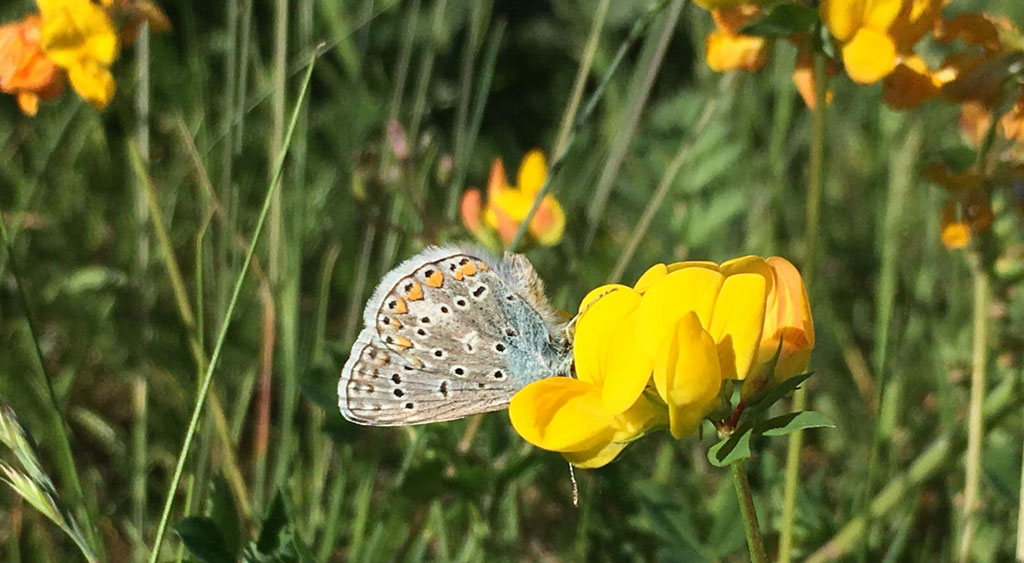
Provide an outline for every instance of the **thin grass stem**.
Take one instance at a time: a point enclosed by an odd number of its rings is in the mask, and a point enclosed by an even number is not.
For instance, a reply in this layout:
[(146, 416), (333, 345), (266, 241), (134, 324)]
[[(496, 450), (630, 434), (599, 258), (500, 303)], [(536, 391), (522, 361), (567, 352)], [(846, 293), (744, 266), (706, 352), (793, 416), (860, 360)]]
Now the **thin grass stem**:
[(14, 280), (17, 291), (17, 297), (20, 303), (33, 345), (33, 349), (39, 368), (38, 373), (42, 381), (45, 397), (41, 397), (42, 409), (46, 412), (51, 430), (55, 437), (57, 449), (56, 456), (61, 482), (70, 488), (70, 494), (65, 493), (68, 503), (84, 526), (86, 536), (93, 551), (101, 560), (105, 560), (105, 549), (95, 524), (96, 513), (92, 503), (85, 496), (78, 471), (73, 456), (62, 410), (50, 376), (47, 372), (45, 357), (39, 342), (39, 334), (17, 262), (5, 222), (0, 213), (0, 238), (8, 256), (7, 267)]
[(513, 253), (518, 248), (543, 199), (551, 190), (552, 182), (563, 165), (568, 152), (584, 124), (588, 122), (598, 103), (603, 97), (604, 92), (629, 50), (645, 32), (668, 2), (663, 1), (654, 5), (634, 23), (629, 33), (613, 57), (607, 70), (572, 125), (570, 132), (561, 149), (556, 152), (550, 164), (548, 173), (542, 186), (535, 197), (529, 210), (519, 227), (507, 250)]
[(250, 245), (235, 284), (212, 354), (197, 397), (196, 402), (168, 491), (149, 563), (159, 562), (159, 556), (176, 494), (190, 446), (194, 438), (199, 420), (226, 337), (238, 299), (268, 214), (273, 195), (276, 189), (299, 114), (299, 110), (305, 100), (315, 61), (320, 52), (316, 52), (310, 59), (307, 72), (298, 96), (287, 133), (276, 161), (274, 169), (252, 237)]

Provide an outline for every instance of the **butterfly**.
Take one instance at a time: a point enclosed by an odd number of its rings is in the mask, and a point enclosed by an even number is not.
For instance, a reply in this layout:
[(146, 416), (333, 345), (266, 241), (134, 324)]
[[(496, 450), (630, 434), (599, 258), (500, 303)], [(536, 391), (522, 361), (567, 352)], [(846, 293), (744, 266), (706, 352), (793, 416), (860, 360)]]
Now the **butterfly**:
[(547, 301), (542, 282), (525, 255), (506, 253), (500, 261), (479, 249), (460, 246), (429, 247), (386, 274), (366, 305), (363, 327), (343, 368), (338, 386), (339, 406), (344, 418), (355, 423), (374, 426), (408, 425), (452, 420), (479, 413), (504, 409), (518, 390), (539, 379), (568, 374), (573, 360), (567, 322)]

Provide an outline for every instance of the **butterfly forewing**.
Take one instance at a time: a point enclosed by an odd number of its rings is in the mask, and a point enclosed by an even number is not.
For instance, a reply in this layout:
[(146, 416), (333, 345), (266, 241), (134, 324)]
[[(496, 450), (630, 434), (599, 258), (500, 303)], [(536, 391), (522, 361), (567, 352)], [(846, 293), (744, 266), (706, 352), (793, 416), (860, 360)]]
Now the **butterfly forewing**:
[(564, 364), (567, 351), (542, 316), (526, 297), (527, 289), (518, 286), (518, 278), (504, 274), (503, 264), (456, 249), (429, 249), (400, 266), (386, 276), (368, 304), (364, 319), (367, 325), (358, 338), (339, 381), (339, 403), (344, 416), (354, 422), (373, 425), (399, 425), (443, 421), (504, 408), (516, 391), (532, 381), (553, 375)]

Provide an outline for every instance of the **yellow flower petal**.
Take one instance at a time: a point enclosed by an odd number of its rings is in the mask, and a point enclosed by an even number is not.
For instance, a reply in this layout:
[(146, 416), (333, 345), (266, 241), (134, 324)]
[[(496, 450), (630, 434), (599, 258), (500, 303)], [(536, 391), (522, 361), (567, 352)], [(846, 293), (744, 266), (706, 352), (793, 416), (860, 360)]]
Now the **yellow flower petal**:
[(630, 288), (623, 286), (602, 286), (590, 293), (581, 305), (581, 309), (585, 308), (577, 321), (573, 349), (577, 377), (582, 381), (598, 384), (603, 384), (606, 372), (606, 360), (611, 341), (617, 328), (623, 323), (623, 319), (638, 307), (641, 297)]
[(638, 293), (643, 294), (649, 287), (669, 273), (665, 264), (659, 263), (649, 268), (638, 280), (634, 286), (634, 288)]
[(87, 0), (52, 0), (38, 4), (44, 19), (41, 34), (41, 44), (48, 57), (60, 66), (69, 69), (82, 61), (89, 60), (104, 66), (111, 65), (117, 54), (118, 46), (117, 37), (113, 22), (103, 8)]
[(753, 72), (760, 69), (766, 62), (768, 43), (763, 37), (730, 33), (722, 30), (716, 30), (708, 34), (705, 47), (707, 64), (710, 69), (716, 72), (724, 72), (734, 70), (745, 70), (749, 72)]
[(654, 378), (656, 388), (669, 407), (670, 431), (676, 439), (693, 433), (716, 401), (722, 380), (717, 347), (711, 336), (702, 326), (696, 314), (690, 311), (680, 319), (675, 328), (675, 334), (665, 343), (655, 363)]
[(566, 452), (562, 453), (563, 457), (574, 466), (578, 468), (587, 469), (603, 467), (615, 459), (628, 444), (619, 442), (606, 442), (598, 445), (590, 449), (578, 452)]
[(851, 40), (842, 46), (842, 55), (846, 70), (851, 79), (862, 84), (874, 83), (889, 74), (896, 66), (896, 56), (895, 45), (891, 37), (881, 32), (866, 28), (859, 29)]
[(664, 341), (672, 332), (678, 319), (688, 312), (695, 312), (703, 325), (708, 326), (715, 301), (724, 276), (718, 271), (702, 267), (686, 267), (670, 273), (651, 286), (644, 295), (639, 305), (637, 332), (643, 348), (650, 358), (654, 358)]
[(619, 324), (609, 342), (607, 354), (607, 362), (602, 390), (602, 407), (611, 414), (622, 413), (631, 407), (638, 399), (650, 380), (654, 357), (645, 352), (638, 327), (638, 310), (633, 309)]
[(865, 4), (865, 0), (822, 0), (819, 6), (819, 12), (822, 20), (834, 36), (840, 41), (848, 41), (863, 24), (863, 20)]
[[(814, 326), (805, 286), (798, 270), (786, 258), (772, 257), (766, 260), (771, 267), (774, 280), (774, 290), (768, 295), (762, 340), (752, 372), (757, 377), (748, 377), (743, 386), (741, 397), (745, 399), (758, 392), (770, 381), (777, 383), (803, 372), (808, 364), (815, 342)], [(773, 373), (764, 373), (766, 367), (776, 358), (777, 353), (778, 357)]]
[(905, 0), (867, 0), (864, 4), (863, 26), (872, 29), (879, 31), (886, 31), (895, 22), (901, 11)]
[(710, 261), (683, 261), (670, 264), (667, 267), (667, 271), (670, 273), (686, 268), (699, 267), (715, 271), (720, 271), (719, 265), (717, 263)]
[(608, 442), (614, 433), (612, 417), (601, 408), (600, 397), (600, 387), (579, 380), (563, 377), (554, 377), (534, 382), (519, 391), (512, 399), (509, 406), (509, 414), (513, 427), (528, 442), (543, 449), (562, 452), (583, 451)]
[(517, 176), (517, 187), (521, 191), (532, 201), (543, 185), (547, 175), (547, 166), (544, 154), (539, 150), (534, 150), (530, 151), (523, 159), (520, 165)]
[(112, 99), (116, 89), (116, 85), (113, 76), (106, 67), (93, 62), (86, 62), (72, 66), (68, 70), (69, 81), (74, 89), (81, 97), (100, 110), (104, 109)]
[(743, 273), (730, 276), (726, 278), (717, 297), (709, 326), (709, 332), (717, 344), (722, 375), (723, 379), (744, 379), (749, 372), (759, 348), (763, 328), (767, 293), (767, 283), (764, 275), (757, 273)]
[[(539, 243), (544, 246), (550, 246), (559, 242), (563, 235), (565, 224), (565, 217), (561, 206), (552, 195), (548, 194), (544, 197), (535, 214), (530, 224), (530, 232)], [(532, 199), (530, 205), (532, 206)]]

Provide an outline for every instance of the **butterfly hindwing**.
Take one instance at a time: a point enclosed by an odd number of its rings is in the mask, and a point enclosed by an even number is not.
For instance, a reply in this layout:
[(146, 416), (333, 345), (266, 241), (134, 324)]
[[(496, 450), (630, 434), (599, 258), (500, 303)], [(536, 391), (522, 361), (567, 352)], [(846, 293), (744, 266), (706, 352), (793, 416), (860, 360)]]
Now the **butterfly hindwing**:
[(344, 416), (355, 423), (378, 425), (396, 425), (443, 421), (504, 408), (515, 393), (525, 385), (540, 378), (556, 375), (565, 365), (568, 351), (559, 333), (537, 309), (536, 290), (524, 287), (521, 276), (509, 274), (511, 264), (490, 260), (484, 253), (456, 248), (432, 249), (425, 251), (399, 266), (385, 277), (368, 304), (364, 318), (366, 325), (353, 348), (339, 383), (339, 403)]

